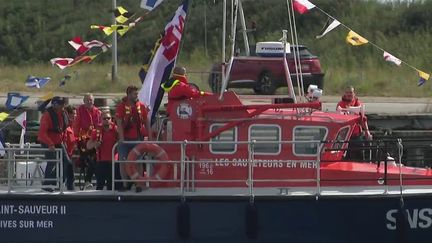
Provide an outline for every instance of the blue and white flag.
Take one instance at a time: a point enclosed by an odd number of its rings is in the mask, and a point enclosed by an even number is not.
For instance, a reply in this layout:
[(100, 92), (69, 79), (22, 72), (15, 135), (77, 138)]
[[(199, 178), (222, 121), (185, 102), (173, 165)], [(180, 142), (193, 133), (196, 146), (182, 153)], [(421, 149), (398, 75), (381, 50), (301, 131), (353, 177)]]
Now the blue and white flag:
[(45, 77), (41, 78), (32, 76), (28, 76), (28, 77), (26, 81), (26, 86), (30, 88), (37, 88), (39, 89), (47, 84), (51, 79), (50, 77)]
[(140, 7), (144, 9), (148, 9), (147, 10), (151, 11), (163, 2), (165, 0), (142, 0), (141, 3)]
[(23, 104), (29, 97), (30, 96), (23, 96), (19, 94), (21, 93), (8, 93), (7, 98), (6, 104), (5, 104), (7, 109), (10, 110), (16, 109), (17, 108)]
[(150, 108), (149, 119), (154, 118), (162, 100), (164, 92), (160, 85), (167, 80), (168, 80), (174, 67), (179, 50), (182, 36), (185, 25), (185, 21), (188, 7), (188, 0), (184, 0), (182, 4), (177, 9), (174, 16), (166, 26), (164, 35), (150, 65), (143, 81), (143, 84), (139, 93), (139, 100), (145, 104)]

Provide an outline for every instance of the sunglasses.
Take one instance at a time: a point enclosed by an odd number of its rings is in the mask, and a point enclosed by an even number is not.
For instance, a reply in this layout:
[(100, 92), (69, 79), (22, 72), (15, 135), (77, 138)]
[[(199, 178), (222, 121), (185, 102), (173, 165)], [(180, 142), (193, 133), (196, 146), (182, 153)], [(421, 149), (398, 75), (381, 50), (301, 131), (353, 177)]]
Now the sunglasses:
[(104, 117), (103, 120), (111, 120), (111, 117)]

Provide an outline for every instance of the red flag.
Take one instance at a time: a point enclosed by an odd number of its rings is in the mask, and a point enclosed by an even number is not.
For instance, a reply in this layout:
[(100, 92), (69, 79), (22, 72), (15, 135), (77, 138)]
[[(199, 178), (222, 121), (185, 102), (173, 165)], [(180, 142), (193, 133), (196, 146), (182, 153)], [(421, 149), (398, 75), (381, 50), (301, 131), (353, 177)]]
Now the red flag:
[(307, 0), (294, 0), (293, 5), (294, 10), (301, 14), (303, 14), (307, 12), (311, 9), (315, 7), (316, 6), (309, 1)]

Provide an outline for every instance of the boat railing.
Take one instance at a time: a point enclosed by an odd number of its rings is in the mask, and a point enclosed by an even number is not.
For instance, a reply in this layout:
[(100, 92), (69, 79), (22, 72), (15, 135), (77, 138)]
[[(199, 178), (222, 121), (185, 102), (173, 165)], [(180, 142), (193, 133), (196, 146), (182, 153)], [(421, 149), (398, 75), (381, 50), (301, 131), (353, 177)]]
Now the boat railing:
[[(4, 149), (4, 156), (0, 156), (0, 187), (5, 188), (9, 193), (13, 190), (20, 189), (24, 189), (28, 190), (37, 189), (46, 188), (53, 189), (59, 189), (61, 193), (64, 189), (62, 181), (63, 181), (63, 176), (62, 149), (58, 148), (51, 151), (47, 148), (43, 148), (40, 144), (27, 143), (22, 145), (18, 144), (12, 144), (6, 143)], [(49, 179), (45, 178), (45, 168), (47, 163), (55, 163), (56, 177)], [(50, 152), (55, 154), (54, 159), (46, 159), (45, 153)], [(42, 185), (44, 184), (51, 184), (49, 185)]]
[[(122, 143), (133, 145), (141, 143), (148, 143), (169, 146), (176, 151), (180, 151), (180, 159), (171, 159), (167, 161), (161, 161), (149, 157), (145, 155), (143, 158), (136, 160), (123, 160), (115, 157), (115, 152), (119, 144), (115, 145), (112, 151), (113, 160), (112, 167), (112, 177), (113, 179), (112, 188), (113, 193), (119, 193), (114, 190), (115, 183), (124, 183), (124, 185), (132, 182), (144, 184), (150, 189), (152, 183), (172, 183), (172, 187), (178, 189), (178, 194), (183, 196), (187, 193), (192, 193), (196, 191), (196, 184), (205, 184), (210, 188), (212, 184), (219, 183), (234, 183), (247, 190), (248, 194), (253, 197), (257, 188), (253, 185), (260, 183), (282, 182), (297, 183), (316, 183), (316, 194), (320, 195), (320, 162), (322, 143), (321, 141), (268, 141), (220, 142), (188, 141), (126, 141)], [(255, 167), (260, 167), (265, 163), (269, 163), (268, 160), (264, 160), (257, 158), (254, 147), (258, 145), (267, 144), (275, 144), (273, 143), (284, 144), (309, 144), (311, 149), (317, 151), (313, 154), (309, 154), (308, 159), (301, 160), (301, 159), (295, 161), (314, 164), (311, 167), (316, 169), (314, 174), (309, 178), (257, 178), (254, 174)], [(194, 155), (189, 152), (189, 146), (203, 146), (213, 144), (225, 144), (248, 145), (248, 154), (243, 158), (246, 162), (247, 175), (243, 178), (227, 178), (221, 179), (211, 178), (212, 172), (216, 165), (225, 162), (215, 159), (204, 159), (196, 160)], [(126, 163), (138, 163), (146, 173), (149, 176), (139, 179), (115, 179), (115, 168), (117, 164), (121, 165)], [(173, 166), (173, 177), (162, 179), (154, 177), (154, 165), (162, 163)], [(196, 172), (196, 166), (202, 166), (208, 170), (208, 177), (204, 179), (198, 179), (195, 174)], [(293, 159), (285, 160), (279, 158), (273, 161), (285, 165), (289, 163), (293, 163)], [(283, 191), (282, 188), (278, 187), (274, 189)], [(228, 163), (236, 163), (232, 161)]]

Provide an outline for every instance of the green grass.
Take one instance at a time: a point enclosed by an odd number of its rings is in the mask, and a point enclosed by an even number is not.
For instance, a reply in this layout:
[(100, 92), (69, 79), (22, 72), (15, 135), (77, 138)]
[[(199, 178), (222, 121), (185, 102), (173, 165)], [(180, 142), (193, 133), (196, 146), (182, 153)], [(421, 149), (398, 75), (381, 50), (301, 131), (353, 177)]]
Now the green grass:
[[(128, 85), (141, 85), (138, 75), (140, 65), (120, 65), (118, 69), (118, 82), (111, 82), (111, 64), (105, 64), (91, 63), (89, 64), (79, 64), (63, 71), (48, 64), (43, 64), (24, 66), (0, 66), (0, 92), (4, 93), (12, 91), (19, 91), (32, 92), (40, 94), (50, 91), (73, 94), (80, 94), (88, 92), (99, 93), (122, 93)], [(416, 72), (408, 68), (394, 66), (380, 63), (370, 60), (363, 61), (361, 66), (354, 68), (348, 68), (336, 65), (326, 66), (326, 60), (321, 60), (325, 76), (324, 95), (338, 95), (346, 85), (354, 85), (360, 95), (389, 97), (393, 96), (408, 97), (429, 97), (432, 90), (431, 86), (428, 82), (422, 87), (417, 86), (418, 78)], [(178, 65), (183, 65), (188, 68), (190, 82), (198, 84), (202, 90), (210, 91), (207, 81), (208, 73), (213, 61), (199, 51), (190, 54), (190, 60), (179, 59)], [(28, 75), (52, 77), (52, 81), (46, 86), (40, 90), (27, 88), (24, 83)], [(65, 74), (71, 74), (72, 78), (63, 88), (58, 86), (59, 80), (63, 78)], [(286, 88), (280, 88), (277, 94), (287, 94)], [(252, 90), (242, 89), (238, 92), (252, 94)]]

